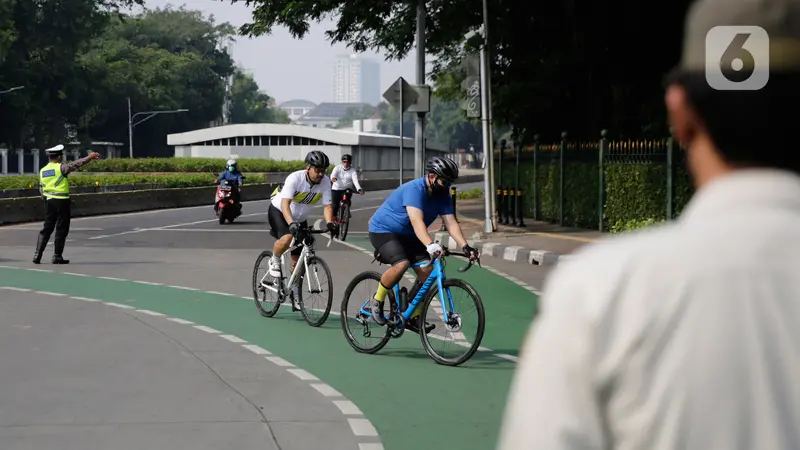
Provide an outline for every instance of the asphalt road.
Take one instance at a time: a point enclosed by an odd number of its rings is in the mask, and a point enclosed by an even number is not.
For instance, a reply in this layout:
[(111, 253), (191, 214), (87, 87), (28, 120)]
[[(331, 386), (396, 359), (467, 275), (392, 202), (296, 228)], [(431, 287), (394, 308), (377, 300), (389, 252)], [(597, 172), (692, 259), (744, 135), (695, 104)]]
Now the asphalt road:
[[(64, 256), (73, 262), (65, 266), (49, 265), (51, 246), (39, 267), (30, 262), (40, 223), (0, 227), (0, 286), (66, 294), (58, 297), (17, 290), (0, 290), (0, 347), (0, 385), (0, 448), (100, 448), (113, 438), (125, 437), (131, 448), (219, 447), (268, 448), (276, 442), (284, 449), (380, 448), (356, 445), (381, 441), (386, 449), (485, 449), (493, 447), (519, 345), (537, 306), (534, 291), (547, 274), (547, 268), (484, 260), (484, 266), (461, 275), (453, 270), (464, 262), (452, 257), (448, 275), (471, 282), (483, 298), (487, 320), (482, 350), (460, 368), (440, 367), (427, 357), (416, 334), (408, 333), (375, 355), (356, 354), (345, 341), (335, 314), (320, 328), (310, 328), (298, 314), (285, 307), (272, 319), (260, 317), (252, 301), (251, 279), (253, 264), (260, 251), (273, 245), (266, 221), (266, 201), (245, 203), (243, 216), (231, 225), (218, 225), (211, 206), (75, 219)], [(317, 254), (328, 262), (333, 276), (334, 291), (333, 312), (337, 312), (346, 284), (361, 270), (384, 270), (360, 249), (372, 250), (366, 237), (368, 219), (389, 192), (383, 191), (355, 197), (350, 232), (346, 243), (317, 239)], [(72, 405), (55, 418), (43, 407), (4, 408), (25, 398), (34, 406), (54, 402)], [(189, 431), (199, 423), (209, 423), (207, 440)], [(97, 389), (70, 389), (76, 379)], [(63, 366), (71, 367), (68, 378), (57, 376)], [(131, 389), (119, 389), (120, 379), (129, 381)], [(509, 280), (511, 275), (528, 283), (525, 287)], [(137, 434), (147, 426), (163, 431)], [(72, 330), (81, 330), (82, 335), (67, 338)], [(89, 304), (73, 297), (101, 300)], [(311, 219), (321, 218), (321, 208), (316, 209)]]

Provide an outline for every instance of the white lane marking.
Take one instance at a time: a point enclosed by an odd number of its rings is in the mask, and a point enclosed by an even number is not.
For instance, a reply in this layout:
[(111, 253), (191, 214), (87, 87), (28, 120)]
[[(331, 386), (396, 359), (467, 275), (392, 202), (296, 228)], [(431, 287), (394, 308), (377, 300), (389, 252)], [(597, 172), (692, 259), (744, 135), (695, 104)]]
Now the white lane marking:
[(53, 272), (52, 270), (44, 269), (27, 269), (27, 270), (39, 272), (49, 273)]
[(344, 397), (341, 393), (329, 385), (324, 383), (314, 383), (310, 386), (319, 392), (324, 396), (329, 397)]
[(286, 360), (280, 357), (276, 356), (269, 356), (264, 359), (266, 359), (275, 364), (281, 367), (294, 367), (294, 365)]
[(122, 309), (135, 309), (134, 307), (127, 305), (110, 302), (107, 302), (104, 304)]
[(225, 334), (221, 334), (220, 337), (234, 343), (245, 343), (248, 342), (234, 335)]
[(186, 320), (178, 318), (174, 318), (170, 317), (171, 318), (167, 318), (167, 320), (177, 323), (187, 325), (191, 325), (194, 323), (193, 322)]
[(504, 354), (496, 354), (496, 356), (510, 361), (517, 362), (519, 358), (512, 355)]
[(148, 231), (166, 231), (189, 232), (212, 232), (235, 233), (240, 232), (263, 233), (269, 233), (269, 229), (259, 229), (227, 228), (216, 229), (196, 228), (172, 228), (170, 229), (151, 229)]
[(296, 368), (298, 369), (288, 369), (286, 370), (296, 376), (302, 380), (309, 381), (309, 380), (314, 381), (318, 381), (319, 379), (317, 377), (303, 369), (302, 369)]
[(249, 350), (257, 355), (271, 355), (271, 352), (257, 345), (247, 344), (248, 345), (243, 345), (243, 348)]
[(101, 277), (96, 277), (98, 278), (107, 280), (118, 281), (130, 281), (123, 279), (114, 277), (100, 276)]
[(163, 284), (161, 283), (152, 282), (137, 280), (132, 281), (135, 283), (146, 285), (160, 286)]
[(357, 436), (377, 436), (377, 431), (368, 419), (362, 418), (347, 418), (348, 422), (353, 432)]
[(205, 293), (224, 296), (229, 296), (238, 297), (238, 295), (228, 293), (224, 292), (214, 291), (204, 291)]
[(89, 275), (84, 274), (69, 272), (62, 272), (62, 274), (66, 275), (75, 276), (86, 277)]
[[(143, 228), (139, 228), (122, 232), (104, 235), (90, 237), (89, 240), (94, 240), (139, 233), (150, 231), (155, 231), (199, 224), (213, 222), (217, 222), (216, 218), (211, 220), (203, 220), (181, 223), (157, 227)], [(266, 215), (266, 212), (258, 212), (260, 213), (244, 214), (239, 217), (248, 217)]]
[(5, 289), (20, 292), (30, 292), (33, 290), (29, 289), (12, 287), (3, 287), (3, 289)]
[(158, 317), (164, 317), (165, 315), (161, 313), (149, 310), (143, 309), (138, 309), (137, 312), (153, 316)]
[(200, 325), (195, 325), (194, 328), (195, 328), (202, 331), (213, 334), (220, 334), (221, 332), (215, 329), (206, 326)]
[(83, 297), (73, 296), (70, 298), (87, 302), (100, 302), (100, 300), (91, 298)]
[(340, 410), (344, 415), (363, 415), (362, 411), (352, 402), (348, 400), (333, 400), (333, 402)]
[(40, 294), (52, 296), (57, 296), (59, 297), (66, 296), (66, 294), (53, 292), (43, 291), (35, 291), (35, 293)]
[(359, 443), (359, 450), (384, 450), (384, 446), (380, 443)]
[(166, 287), (191, 291), (200, 291), (200, 289), (183, 286), (171, 285), (170, 285)]

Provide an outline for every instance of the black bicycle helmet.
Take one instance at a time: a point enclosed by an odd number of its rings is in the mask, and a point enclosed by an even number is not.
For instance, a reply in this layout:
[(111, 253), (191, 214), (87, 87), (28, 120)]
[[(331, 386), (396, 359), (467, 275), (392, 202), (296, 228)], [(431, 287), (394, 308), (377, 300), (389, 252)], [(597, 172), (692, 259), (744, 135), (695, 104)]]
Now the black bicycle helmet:
[(343, 154), (342, 157), (342, 162), (348, 161), (346, 162), (352, 162), (352, 156), (349, 154)]
[(330, 165), (329, 159), (326, 154), (319, 150), (315, 150), (308, 153), (305, 159), (305, 163), (313, 167), (326, 169)]
[(459, 170), (457, 165), (453, 160), (442, 157), (432, 157), (427, 163), (427, 171), (447, 180), (453, 182), (459, 177)]

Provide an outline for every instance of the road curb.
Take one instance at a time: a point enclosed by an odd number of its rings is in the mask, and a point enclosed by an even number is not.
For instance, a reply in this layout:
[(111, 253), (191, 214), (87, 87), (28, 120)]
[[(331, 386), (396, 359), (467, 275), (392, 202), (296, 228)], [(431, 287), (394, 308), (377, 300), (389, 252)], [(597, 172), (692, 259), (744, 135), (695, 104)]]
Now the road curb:
[[(544, 250), (535, 250), (519, 246), (507, 245), (495, 242), (489, 242), (477, 240), (468, 240), (469, 244), (481, 252), (481, 256), (488, 256), (513, 262), (530, 264), (544, 266), (549, 266), (556, 265), (561, 258), (568, 256)], [(436, 232), (433, 239), (452, 249), (458, 249), (459, 247), (453, 238), (447, 232)]]

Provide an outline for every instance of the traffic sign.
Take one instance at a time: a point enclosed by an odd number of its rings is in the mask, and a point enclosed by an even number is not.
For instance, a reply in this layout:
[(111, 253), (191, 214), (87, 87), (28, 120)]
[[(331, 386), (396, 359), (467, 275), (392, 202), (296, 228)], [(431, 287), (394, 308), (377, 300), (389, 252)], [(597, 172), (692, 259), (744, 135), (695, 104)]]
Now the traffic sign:
[(430, 112), (430, 107), (431, 103), (430, 99), (431, 87), (428, 85), (411, 85), (411, 87), (417, 94), (417, 98), (414, 104), (410, 105), (406, 111), (412, 113), (425, 113)]
[(391, 105), (402, 112), (406, 112), (409, 107), (417, 102), (419, 96), (416, 90), (403, 79), (403, 77), (399, 77), (383, 94), (383, 98)]

